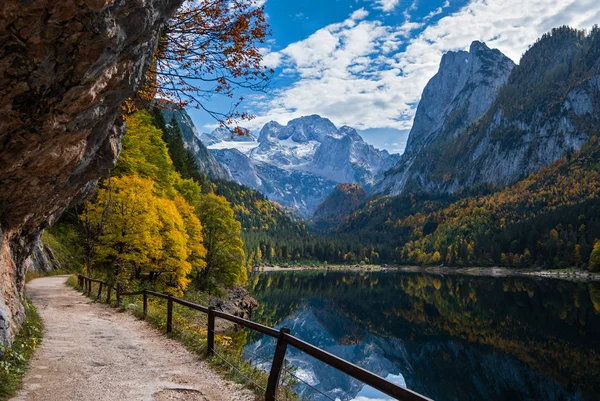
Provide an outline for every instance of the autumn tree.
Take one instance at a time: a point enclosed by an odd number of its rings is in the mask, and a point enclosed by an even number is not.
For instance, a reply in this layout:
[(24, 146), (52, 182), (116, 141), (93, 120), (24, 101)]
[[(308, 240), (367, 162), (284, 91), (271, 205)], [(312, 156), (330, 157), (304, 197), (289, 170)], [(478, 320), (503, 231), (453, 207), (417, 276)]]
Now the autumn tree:
[(149, 264), (151, 260), (158, 258), (162, 243), (158, 230), (159, 221), (154, 201), (155, 197), (153, 193), (154, 187), (153, 181), (136, 176), (114, 177), (111, 183), (112, 189), (110, 193), (106, 188), (99, 188), (94, 201), (89, 201), (85, 208), (89, 211), (86, 217), (93, 222), (100, 221), (105, 210), (110, 209), (108, 220), (99, 241), (96, 251), (98, 263), (103, 263), (114, 268), (115, 275), (119, 278), (124, 278)]
[(245, 258), (241, 236), (241, 225), (235, 218), (229, 203), (224, 197), (210, 193), (201, 195), (196, 208), (196, 214), (202, 223), (203, 231), (203, 241), (206, 251), (205, 261), (207, 265), (197, 273), (197, 285), (204, 288), (222, 284), (228, 287), (246, 282), (246, 270), (244, 262)]
[(150, 271), (154, 282), (163, 286), (175, 294), (181, 295), (191, 281), (189, 277), (193, 270), (200, 271), (205, 265), (200, 258), (206, 253), (202, 245), (201, 227), (200, 223), (191, 210), (190, 206), (179, 197), (174, 201), (167, 198), (157, 198), (155, 202), (159, 223), (158, 229), (162, 247), (148, 266), (146, 270)]
[(86, 205), (88, 212), (84, 217), (93, 222), (100, 221), (108, 208), (108, 218), (96, 248), (96, 262), (113, 268), (117, 281), (121, 283), (134, 279), (140, 279), (143, 274), (147, 275), (149, 280), (166, 291), (179, 295), (186, 289), (190, 281), (188, 276), (193, 272), (199, 272), (204, 266), (202, 259), (206, 253), (202, 243), (202, 227), (191, 206), (181, 196), (173, 199), (156, 195), (154, 180), (134, 175), (112, 178), (110, 193), (107, 188), (99, 189), (96, 197)]
[(127, 121), (127, 134), (122, 141), (122, 151), (119, 157), (118, 163), (113, 173), (118, 176), (132, 175), (136, 174), (154, 181), (156, 185), (156, 189), (166, 190), (170, 190), (174, 181), (174, 170), (167, 147), (162, 138), (163, 132), (154, 125), (154, 120), (148, 111), (143, 110), (137, 112), (129, 117)]
[(81, 241), (82, 247), (85, 253), (84, 258), (85, 259), (84, 266), (87, 275), (91, 277), (92, 271), (92, 266), (96, 253), (96, 247), (98, 246), (100, 239), (109, 220), (112, 200), (112, 189), (110, 177), (108, 177), (103, 195), (103, 202), (99, 204), (89, 201), (85, 202), (78, 217), (78, 224), (76, 224), (78, 234)]
[[(146, 86), (140, 93), (147, 101), (157, 97), (181, 107), (192, 106), (203, 110), (226, 126), (251, 117), (247, 114), (239, 111), (238, 107), (243, 98), (236, 93), (240, 91), (264, 91), (271, 71), (262, 66), (262, 57), (259, 47), (264, 42), (268, 32), (268, 28), (263, 7), (257, 7), (257, 0), (186, 0), (166, 26), (158, 46), (154, 62), (148, 73)], [(232, 100), (227, 102), (231, 106), (226, 110), (215, 110), (213, 102), (209, 108), (208, 104), (216, 94)], [(245, 132), (237, 128), (239, 135)]]

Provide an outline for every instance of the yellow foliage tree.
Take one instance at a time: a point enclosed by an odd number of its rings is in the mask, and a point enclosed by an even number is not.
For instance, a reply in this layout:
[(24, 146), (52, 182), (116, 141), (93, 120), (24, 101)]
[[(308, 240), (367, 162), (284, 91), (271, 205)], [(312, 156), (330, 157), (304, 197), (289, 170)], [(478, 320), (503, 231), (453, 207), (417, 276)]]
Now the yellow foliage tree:
[(116, 275), (122, 283), (132, 278), (140, 278), (142, 273), (147, 273), (150, 280), (164, 287), (166, 291), (179, 295), (186, 289), (190, 281), (188, 277), (194, 270), (201, 270), (204, 266), (202, 259), (206, 253), (202, 243), (202, 227), (191, 206), (181, 197), (177, 197), (173, 200), (156, 195), (154, 183), (152, 179), (132, 175), (112, 178), (110, 187), (99, 189), (96, 198), (87, 205), (89, 212), (87, 218), (94, 220), (108, 217), (103, 234), (99, 237), (99, 244), (97, 248), (97, 262), (114, 266)]
[(127, 133), (122, 142), (123, 149), (120, 155), (114, 174), (118, 176), (133, 175), (135, 174), (155, 181), (155, 189), (169, 192), (173, 194), (173, 184), (177, 174), (174, 169), (165, 143), (162, 137), (162, 131), (155, 126), (154, 119), (148, 111), (142, 110), (130, 116), (127, 121)]
[(202, 223), (204, 245), (206, 249), (206, 267), (197, 273), (197, 279), (199, 287), (211, 287), (217, 283), (232, 286), (236, 284), (242, 284), (247, 280), (246, 269), (244, 263), (245, 257), (241, 235), (241, 224), (235, 220), (233, 211), (229, 203), (224, 197), (210, 193), (201, 195), (196, 208), (196, 214)]
[(86, 205), (89, 220), (95, 221), (108, 216), (103, 232), (100, 237), (96, 252), (96, 262), (114, 264), (115, 274), (120, 277), (125, 277), (130, 273), (135, 273), (135, 269), (140, 269), (158, 256), (159, 251), (162, 246), (161, 239), (158, 231), (159, 219), (154, 206), (153, 181), (135, 176), (111, 178), (111, 187), (98, 189), (95, 199)]
[(188, 277), (192, 270), (192, 266), (188, 259), (190, 255), (190, 251), (188, 247), (189, 237), (185, 227), (184, 220), (176, 207), (175, 202), (165, 198), (155, 199), (159, 222), (159, 230), (162, 241), (162, 247), (157, 259), (153, 260), (148, 270), (157, 274), (160, 281), (169, 289), (177, 294), (181, 294), (187, 287), (191, 280)]

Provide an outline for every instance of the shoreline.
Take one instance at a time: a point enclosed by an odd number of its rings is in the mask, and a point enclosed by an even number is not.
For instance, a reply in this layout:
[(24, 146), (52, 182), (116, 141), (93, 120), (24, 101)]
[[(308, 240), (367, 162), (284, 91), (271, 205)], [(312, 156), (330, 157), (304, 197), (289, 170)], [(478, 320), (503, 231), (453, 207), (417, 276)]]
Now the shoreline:
[(265, 265), (255, 267), (252, 272), (256, 272), (260, 273), (294, 271), (329, 271), (364, 272), (395, 271), (413, 273), (446, 274), (495, 277), (517, 276), (547, 278), (580, 280), (585, 281), (600, 281), (600, 273), (591, 273), (587, 271), (578, 269), (563, 269), (555, 271), (551, 270), (538, 270), (535, 268), (523, 268), (513, 269), (501, 267), (473, 267), (457, 268), (441, 266), (437, 267), (402, 266), (356, 265), (318, 265), (314, 266), (306, 265), (301, 265), (285, 267), (274, 265)]

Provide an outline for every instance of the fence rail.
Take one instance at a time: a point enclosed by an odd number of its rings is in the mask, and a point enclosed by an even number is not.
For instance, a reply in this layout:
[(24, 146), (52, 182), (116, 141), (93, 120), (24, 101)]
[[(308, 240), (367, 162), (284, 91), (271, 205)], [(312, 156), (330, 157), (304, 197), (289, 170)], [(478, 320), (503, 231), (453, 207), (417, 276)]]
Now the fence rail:
[(116, 301), (119, 306), (122, 296), (143, 296), (143, 317), (147, 317), (147, 305), (148, 295), (167, 300), (166, 333), (172, 333), (173, 304), (175, 303), (207, 314), (208, 319), (207, 336), (207, 353), (210, 357), (215, 354), (214, 344), (215, 324), (215, 319), (220, 318), (277, 339), (276, 347), (270, 371), (265, 394), (265, 401), (274, 401), (281, 373), (285, 364), (285, 356), (288, 345), (298, 349), (320, 361), (398, 400), (409, 401), (431, 401), (430, 399), (413, 391), (397, 385), (371, 372), (312, 345), (290, 334), (290, 329), (286, 328), (276, 329), (220, 311), (215, 310), (211, 307), (202, 306), (170, 295), (147, 290), (135, 292), (122, 292), (119, 286), (114, 286), (99, 280), (90, 278), (82, 275), (78, 275), (78, 286), (91, 297), (93, 283), (99, 283), (97, 299), (101, 299), (103, 286), (107, 289), (107, 304), (111, 299), (111, 290), (116, 290)]

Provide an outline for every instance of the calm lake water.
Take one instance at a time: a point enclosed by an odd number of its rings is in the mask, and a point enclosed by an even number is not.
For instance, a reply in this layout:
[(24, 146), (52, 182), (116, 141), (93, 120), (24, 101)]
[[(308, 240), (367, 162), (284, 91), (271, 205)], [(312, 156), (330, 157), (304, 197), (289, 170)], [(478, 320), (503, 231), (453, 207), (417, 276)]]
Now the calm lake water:
[[(439, 401), (472, 400), (600, 400), (600, 283), (578, 282), (550, 279), (511, 277), (500, 278), (391, 272), (296, 272), (254, 274), (250, 278), (251, 293), (261, 303), (254, 320), (277, 327), (289, 327), (294, 335), (386, 378)], [(292, 348), (288, 348), (287, 358), (298, 376), (334, 399), (364, 401), (390, 399), (384, 395)], [(249, 338), (244, 350), (246, 356), (256, 361), (263, 360), (265, 369), (273, 355), (275, 342), (269, 338), (255, 336)], [(323, 400), (329, 399), (300, 383), (295, 389), (306, 399)]]

